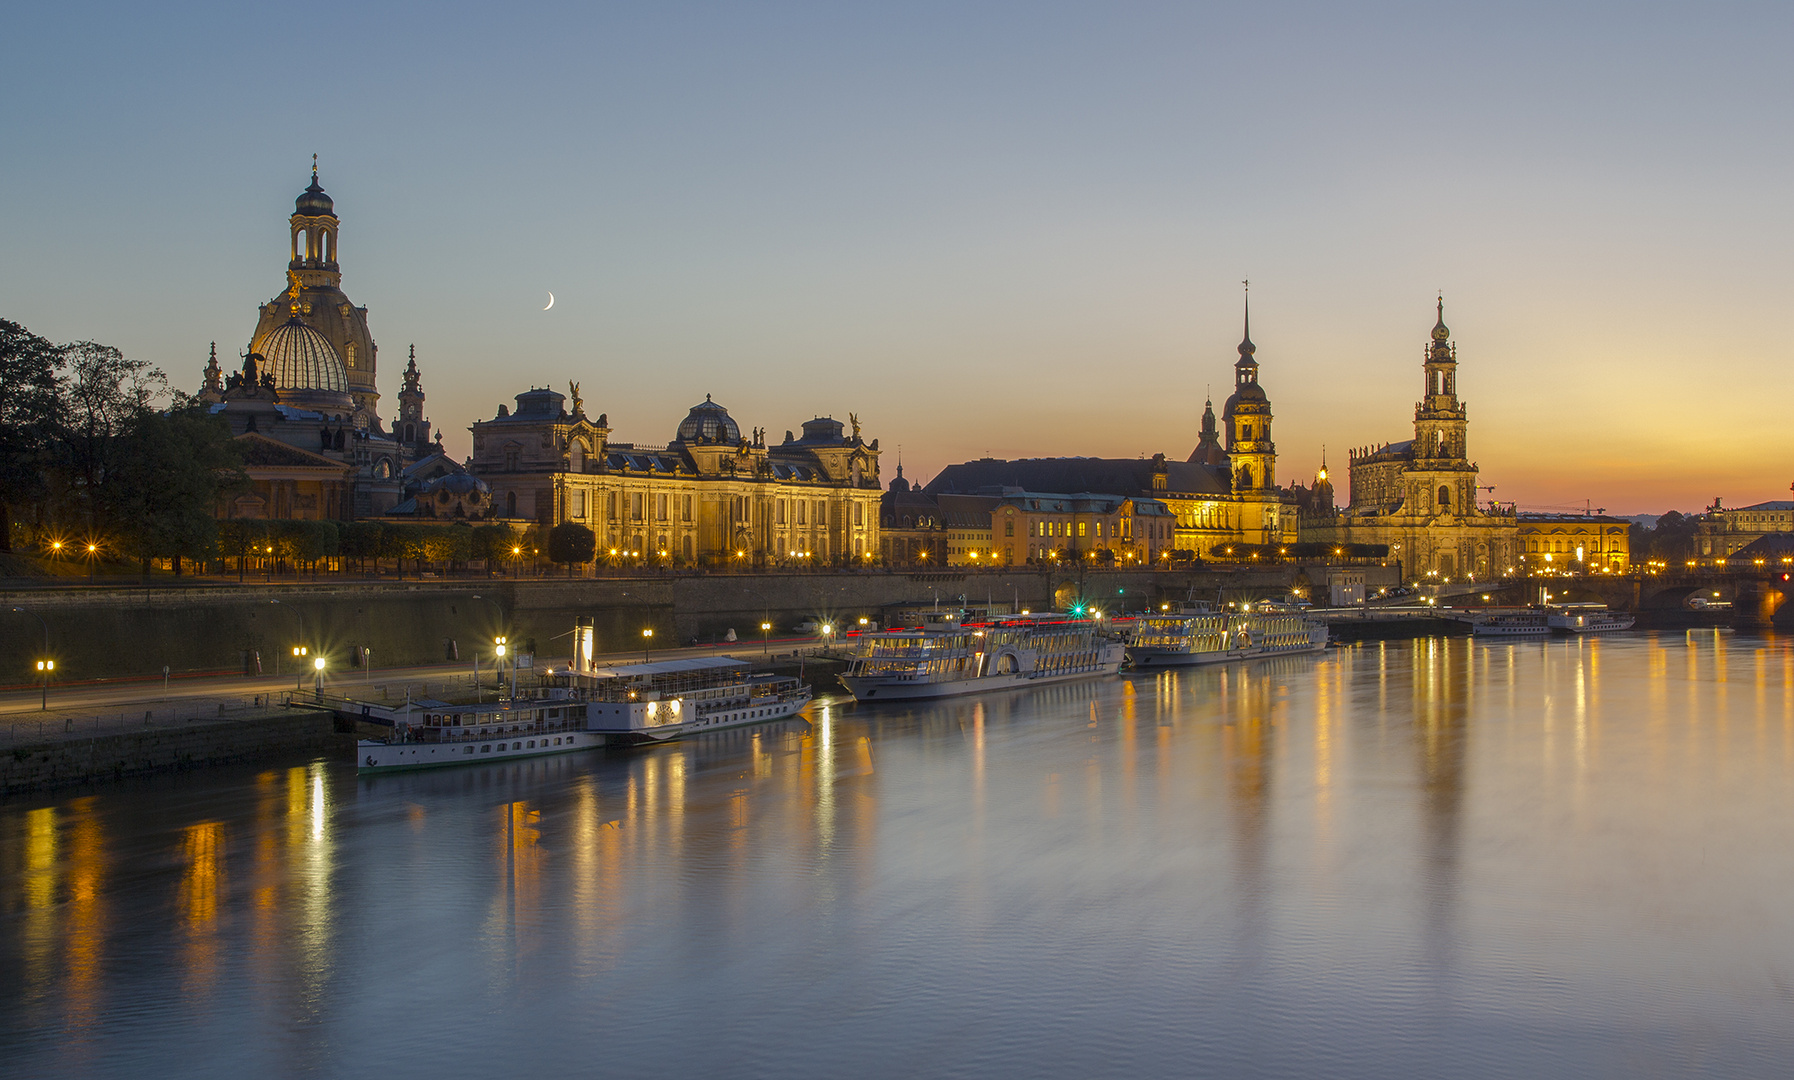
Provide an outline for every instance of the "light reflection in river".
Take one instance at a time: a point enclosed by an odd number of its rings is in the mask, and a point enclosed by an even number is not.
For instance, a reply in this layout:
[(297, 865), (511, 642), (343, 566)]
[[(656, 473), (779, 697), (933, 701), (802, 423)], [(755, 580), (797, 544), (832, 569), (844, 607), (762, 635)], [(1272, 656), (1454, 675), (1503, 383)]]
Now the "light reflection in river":
[(334, 763), (200, 773), (0, 806), (0, 1054), (19, 1075), (377, 1075), (445, 1077), (604, 1071), (633, 1075), (1411, 1075), (1762, 1074), (1780, 1067), (1794, 1039), (1794, 651), (1784, 639), (1705, 634), (1535, 642), (1370, 643), (1320, 656), (1177, 672), (910, 707), (818, 703), (804, 722), (719, 733), (668, 746), (362, 780)]

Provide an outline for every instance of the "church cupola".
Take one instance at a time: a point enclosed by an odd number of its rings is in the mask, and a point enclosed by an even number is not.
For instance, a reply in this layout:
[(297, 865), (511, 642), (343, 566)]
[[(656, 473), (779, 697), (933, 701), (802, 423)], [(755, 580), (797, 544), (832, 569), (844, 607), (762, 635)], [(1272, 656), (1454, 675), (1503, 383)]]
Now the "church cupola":
[(291, 247), (290, 269), (299, 273), (301, 281), (307, 286), (318, 285), (339, 286), (341, 277), (337, 260), (337, 240), (338, 218), (334, 213), (333, 202), (319, 184), (315, 154), (311, 182), (296, 200), (294, 212), (290, 219)]
[(1198, 443), (1188, 462), (1212, 466), (1223, 467), (1227, 464), (1226, 454), (1221, 445), (1212, 399), (1207, 399), (1202, 417)]

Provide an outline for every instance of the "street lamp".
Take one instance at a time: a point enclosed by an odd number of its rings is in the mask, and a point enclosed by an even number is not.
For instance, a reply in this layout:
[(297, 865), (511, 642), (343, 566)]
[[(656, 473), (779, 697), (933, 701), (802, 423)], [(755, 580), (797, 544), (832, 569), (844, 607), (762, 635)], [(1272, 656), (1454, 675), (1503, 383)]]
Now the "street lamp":
[(831, 623), (823, 623), (820, 629), (824, 642), (824, 653), (829, 651), (832, 635), (834, 629)]
[(54, 663), (49, 654), (49, 638), (47, 624), (41, 615), (20, 606), (13, 606), (12, 611), (31, 615), (38, 620), (43, 629), (44, 637), (43, 657), (37, 663), (37, 670), (42, 674), (43, 684), (40, 710), (47, 710), (47, 688), (50, 675), (54, 668)]
[(768, 621), (763, 621), (761, 627), (763, 634), (763, 658), (769, 657), (769, 635), (772, 624)]
[(364, 684), (371, 682), (372, 655), (373, 649), (364, 647), (363, 652), (364, 676)]
[[(508, 651), (506, 636), (501, 635), (494, 638), (495, 660), (495, 666), (498, 670), (501, 693), (503, 689), (504, 671), (503, 664)], [(514, 670), (511, 680), (512, 697), (514, 696), (515, 686)]]
[(649, 662), (649, 651), (654, 633), (653, 628), (644, 628), (642, 634), (644, 641), (644, 663)]
[(315, 672), (315, 693), (320, 699), (322, 695), (322, 684), (326, 662), (324, 657), (318, 656), (313, 661), (313, 665)]

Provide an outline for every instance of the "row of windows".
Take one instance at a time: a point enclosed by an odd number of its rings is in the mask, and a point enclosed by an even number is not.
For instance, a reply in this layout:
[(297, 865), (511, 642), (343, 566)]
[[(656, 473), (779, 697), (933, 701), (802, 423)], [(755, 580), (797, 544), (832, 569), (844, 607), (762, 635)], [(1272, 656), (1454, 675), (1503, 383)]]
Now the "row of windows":
[[(626, 520), (637, 522), (652, 520), (662, 522), (677, 520), (688, 524), (694, 520), (694, 496), (639, 492), (622, 493), (611, 491), (604, 494), (604, 516), (607, 521), (618, 521), (620, 509)], [(775, 525), (795, 524), (802, 527), (812, 521), (819, 525), (827, 521), (827, 500), (795, 500), (779, 499), (774, 502)], [(588, 514), (587, 493), (584, 489), (572, 489), (567, 494), (567, 517), (583, 520)], [(735, 496), (731, 503), (731, 519), (738, 524), (750, 522), (754, 502), (749, 497)], [(864, 527), (865, 503), (856, 501), (852, 505), (852, 519), (854, 527)]]

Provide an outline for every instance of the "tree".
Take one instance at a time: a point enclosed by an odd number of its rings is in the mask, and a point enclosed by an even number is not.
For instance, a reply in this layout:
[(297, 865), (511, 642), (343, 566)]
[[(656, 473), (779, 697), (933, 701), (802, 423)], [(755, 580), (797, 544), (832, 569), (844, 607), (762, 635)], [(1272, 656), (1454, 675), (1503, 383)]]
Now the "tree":
[(551, 561), (568, 565), (570, 576), (572, 565), (589, 562), (593, 559), (596, 549), (596, 537), (590, 528), (574, 522), (564, 522), (555, 526), (549, 531), (548, 552)]
[(84, 340), (61, 347), (61, 359), (68, 372), (63, 441), (71, 483), (89, 529), (96, 532), (122, 490), (114, 485), (128, 453), (124, 439), (134, 422), (165, 386), (165, 375), (145, 362), (128, 359), (116, 348)]
[(455, 565), (465, 563), (472, 555), (472, 528), (464, 524), (430, 527), (425, 544), (427, 555), (431, 560), (448, 564), (451, 568)]
[(315, 576), (317, 561), (337, 555), (340, 549), (339, 529), (336, 522), (329, 520), (295, 520), (282, 523), (281, 530), (286, 549), (297, 562), (310, 563)]
[(510, 525), (501, 523), (472, 529), (471, 558), (485, 561), (487, 575), (491, 574), (494, 565), (514, 559), (518, 553), (514, 550), (522, 545), (521, 537)]
[(361, 569), (365, 571), (367, 558), (379, 559), (383, 552), (383, 527), (378, 522), (349, 522), (339, 528), (339, 552), (343, 557), (355, 559)]
[(247, 557), (266, 544), (268, 522), (257, 519), (228, 519), (218, 523), (218, 544), (222, 553), (228, 557), (233, 557), (238, 561), (239, 579), (243, 577)]
[(168, 557), (179, 574), (182, 559), (206, 560), (216, 555), (218, 536), (216, 511), (220, 498), (248, 483), (227, 424), (198, 403), (183, 397), (165, 414), (142, 409), (130, 422), (116, 467), (116, 491), (109, 496), (108, 521), (125, 551), (143, 560)]
[(61, 382), (55, 371), (61, 354), (55, 345), (12, 322), (0, 319), (0, 551), (13, 551), (10, 506), (30, 500), (41, 502), (46, 490), (43, 479), (50, 456), (59, 412)]

